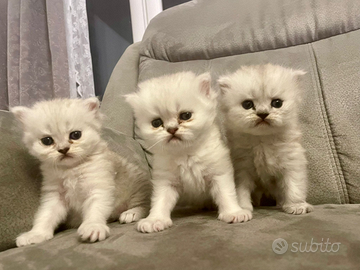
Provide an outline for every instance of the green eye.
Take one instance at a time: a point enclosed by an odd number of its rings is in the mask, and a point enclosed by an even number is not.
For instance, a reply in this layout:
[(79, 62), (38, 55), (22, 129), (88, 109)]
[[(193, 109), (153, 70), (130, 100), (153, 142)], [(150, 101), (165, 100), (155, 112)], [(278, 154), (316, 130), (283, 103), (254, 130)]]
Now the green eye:
[(159, 117), (158, 119), (154, 119), (151, 123), (153, 127), (157, 128), (161, 126), (162, 124), (163, 126), (163, 122)]
[(242, 102), (242, 107), (247, 110), (248, 110), (254, 107), (254, 105), (253, 101), (249, 100), (246, 100)]
[(73, 140), (77, 140), (80, 139), (82, 134), (81, 131), (74, 131), (70, 133), (69, 138), (69, 139)]
[(271, 101), (271, 106), (275, 108), (279, 108), (282, 107), (283, 103), (284, 102), (280, 99), (275, 99)]
[(44, 145), (49, 146), (53, 144), (54, 142), (53, 138), (51, 137), (45, 137), (41, 139), (41, 141)]
[(184, 112), (180, 114), (179, 117), (181, 120), (188, 120), (192, 117), (192, 113), (190, 112)]

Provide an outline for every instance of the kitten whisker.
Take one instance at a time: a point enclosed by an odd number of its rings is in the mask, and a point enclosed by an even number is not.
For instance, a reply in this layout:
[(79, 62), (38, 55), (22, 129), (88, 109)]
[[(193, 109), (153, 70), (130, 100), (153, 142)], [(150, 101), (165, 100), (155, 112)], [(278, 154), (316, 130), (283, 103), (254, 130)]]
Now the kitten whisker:
[(164, 141), (164, 139), (161, 139), (148, 148), (145, 149), (148, 151), (152, 148), (159, 143)]

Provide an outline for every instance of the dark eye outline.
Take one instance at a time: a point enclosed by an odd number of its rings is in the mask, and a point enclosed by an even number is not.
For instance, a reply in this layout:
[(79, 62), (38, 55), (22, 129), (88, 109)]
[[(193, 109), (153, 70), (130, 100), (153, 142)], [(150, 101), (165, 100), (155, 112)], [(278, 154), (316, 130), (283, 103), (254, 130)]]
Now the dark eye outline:
[(273, 99), (271, 102), (271, 106), (275, 108), (281, 108), (283, 104), (283, 100), (279, 99)]
[(74, 131), (69, 134), (69, 139), (72, 140), (76, 140), (80, 139), (82, 135), (81, 131)]
[(248, 110), (252, 108), (254, 108), (254, 104), (252, 100), (246, 100), (241, 103), (243, 104), (241, 104), (244, 109)]
[(183, 112), (179, 114), (179, 119), (182, 120), (186, 121), (187, 120), (191, 119), (192, 115), (192, 113), (190, 112)]
[(161, 118), (156, 118), (158, 119), (154, 119), (151, 123), (153, 127), (157, 128), (163, 125), (163, 122)]
[(52, 137), (48, 136), (41, 139), (42, 144), (47, 145), (45, 146), (49, 146), (55, 143), (54, 142), (54, 141)]

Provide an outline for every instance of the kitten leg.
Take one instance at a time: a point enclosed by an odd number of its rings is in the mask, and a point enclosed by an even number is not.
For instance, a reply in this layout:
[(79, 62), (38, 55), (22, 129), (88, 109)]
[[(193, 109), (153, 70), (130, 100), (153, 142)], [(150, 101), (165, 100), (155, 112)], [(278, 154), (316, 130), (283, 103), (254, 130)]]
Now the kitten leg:
[(296, 215), (309, 213), (309, 212), (313, 211), (313, 206), (312, 206), (306, 202), (306, 172), (305, 170), (301, 171), (293, 171), (289, 170), (284, 174), (283, 183), (283, 201), (282, 206), (283, 210), (287, 213)]
[(135, 207), (128, 210), (122, 213), (121, 214), (119, 219), (120, 223), (129, 223), (137, 221), (145, 217), (147, 212), (148, 212), (148, 208), (139, 206), (140, 207)]
[(110, 230), (107, 224), (107, 220), (110, 216), (112, 212), (113, 208), (113, 196), (106, 190), (102, 190), (98, 189), (92, 191), (90, 196), (86, 199), (83, 205), (83, 221), (77, 231), (82, 241), (91, 241), (89, 242), (101, 241), (107, 238), (110, 234)]
[(256, 187), (252, 192), (251, 197), (252, 203), (254, 207), (261, 206), (261, 200), (264, 193), (263, 194), (263, 190), (258, 187)]
[(238, 204), (236, 196), (235, 186), (232, 173), (226, 173), (228, 174), (218, 175), (214, 176), (212, 181), (211, 194), (219, 208), (219, 214), (218, 219), (219, 219), (228, 223), (246, 222), (252, 219), (252, 214), (250, 210), (246, 209), (242, 209)]
[(151, 207), (149, 216), (146, 218), (139, 221), (137, 225), (137, 230), (144, 233), (159, 232), (164, 230), (172, 226), (171, 213), (178, 199), (179, 195), (177, 190), (172, 185), (170, 181), (166, 180), (154, 180), (153, 183), (154, 183)]
[(240, 171), (240, 172), (236, 174), (236, 182), (238, 183), (236, 188), (238, 203), (239, 201), (239, 206), (252, 212), (253, 210), (253, 206), (251, 200), (251, 194), (254, 188), (254, 181), (252, 180), (250, 175), (245, 171)]
[(48, 192), (50, 193), (43, 194), (41, 199), (41, 203), (38, 210), (35, 216), (33, 228), (28, 232), (24, 233), (20, 235), (16, 238), (16, 244), (18, 247), (33, 244), (40, 243), (53, 238), (54, 231), (59, 224), (65, 219), (67, 214), (67, 210), (63, 202), (60, 198), (60, 194), (57, 192)]

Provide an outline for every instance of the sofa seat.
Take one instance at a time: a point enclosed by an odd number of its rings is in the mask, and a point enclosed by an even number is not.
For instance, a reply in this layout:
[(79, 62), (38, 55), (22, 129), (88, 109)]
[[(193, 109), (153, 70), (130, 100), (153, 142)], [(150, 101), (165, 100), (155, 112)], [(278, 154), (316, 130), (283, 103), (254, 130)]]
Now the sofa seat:
[[(360, 236), (359, 232), (360, 216), (360, 205), (337, 205), (329, 204), (315, 206), (315, 211), (307, 215), (296, 216), (285, 213), (274, 207), (263, 207), (255, 209), (253, 221), (241, 224), (227, 224), (216, 219), (216, 212), (200, 212), (185, 208), (177, 209), (173, 214), (174, 225), (169, 229), (160, 233), (143, 234), (136, 231), (134, 224), (122, 225), (118, 223), (110, 223), (111, 235), (106, 241), (89, 244), (79, 243), (75, 229), (63, 231), (55, 235), (54, 239), (37, 245), (11, 249), (0, 253), (0, 269), (126, 269), (209, 269), (326, 269), (360, 269)], [(273, 241), (279, 238), (284, 239), (288, 244), (288, 250), (283, 254), (276, 254), (272, 248)], [(309, 252), (312, 239), (314, 243), (318, 243), (318, 251), (315, 244), (311, 247), (313, 252)], [(326, 250), (331, 252), (320, 252)]]

